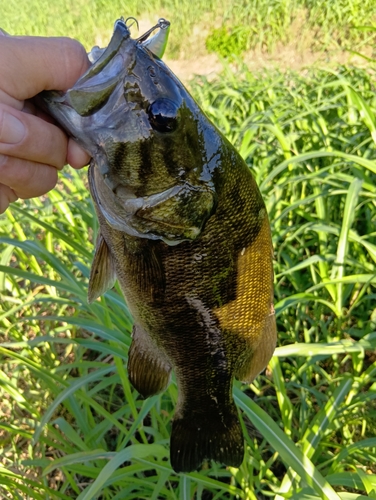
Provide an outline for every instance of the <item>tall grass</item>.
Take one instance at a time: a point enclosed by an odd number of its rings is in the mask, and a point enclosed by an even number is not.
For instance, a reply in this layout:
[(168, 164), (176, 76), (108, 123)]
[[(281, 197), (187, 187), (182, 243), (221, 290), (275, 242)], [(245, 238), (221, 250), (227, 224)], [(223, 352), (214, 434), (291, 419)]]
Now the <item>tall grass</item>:
[(0, 497), (14, 499), (222, 499), (229, 498), (264, 499), (359, 499), (376, 497), (376, 357), (376, 229), (376, 139), (374, 73), (340, 67), (337, 72), (278, 73), (252, 74), (244, 68), (239, 75), (226, 71), (217, 82), (195, 81), (191, 87), (200, 104), (245, 157), (260, 184), (270, 215), (275, 251), (276, 299), (279, 345), (267, 370), (250, 385), (235, 384), (234, 395), (241, 412), (246, 442), (246, 458), (239, 470), (210, 463), (197, 473), (175, 475), (168, 462), (168, 443), (177, 391), (174, 381), (164, 394), (143, 401), (129, 384), (125, 367), (130, 339), (131, 319), (117, 287), (91, 306), (86, 301), (87, 283), (97, 225), (83, 173), (65, 170), (58, 188), (45, 197), (16, 204), (0, 220), (0, 362)]
[(173, 23), (167, 55), (174, 57), (181, 56), (186, 58), (195, 57), (198, 52), (203, 52), (206, 39), (208, 48), (224, 56), (235, 51), (239, 55), (245, 50), (252, 48), (272, 50), (279, 44), (294, 42), (298, 47), (325, 50), (341, 47), (348, 49), (359, 43), (368, 41), (374, 43), (376, 36), (353, 28), (376, 23), (376, 3), (372, 0), (205, 0), (159, 0), (145, 1), (129, 0), (125, 3), (120, 0), (66, 0), (62, 2), (47, 0), (1, 0), (1, 27), (11, 34), (53, 36), (69, 36), (77, 38), (89, 49), (96, 44), (100, 45), (108, 40), (114, 20), (120, 17), (134, 16), (154, 22), (163, 15)]

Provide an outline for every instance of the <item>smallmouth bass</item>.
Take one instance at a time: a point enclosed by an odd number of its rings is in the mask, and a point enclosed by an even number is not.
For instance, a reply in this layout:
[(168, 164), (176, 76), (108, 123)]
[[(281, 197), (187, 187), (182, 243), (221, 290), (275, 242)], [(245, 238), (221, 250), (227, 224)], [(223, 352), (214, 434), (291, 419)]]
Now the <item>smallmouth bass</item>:
[(171, 431), (171, 465), (176, 472), (186, 472), (198, 469), (206, 458), (239, 467), (244, 454), (244, 443), (237, 410), (232, 397), (233, 377), (249, 383), (266, 366), (275, 348), (276, 332), (273, 302), (273, 279), (272, 248), (269, 223), (264, 203), (250, 170), (235, 149), (207, 118), (182, 84), (160, 59), (168, 32), (169, 22), (159, 20), (157, 38), (149, 36), (156, 26), (137, 40), (131, 38), (127, 23), (121, 19), (116, 22), (112, 39), (106, 49), (94, 48), (90, 55), (92, 65), (68, 92), (44, 92), (41, 97), (50, 113), (93, 157), (89, 170), (89, 183), (100, 226), (89, 284), (88, 299), (93, 302), (118, 279), (134, 321), (127, 371), (131, 382), (144, 398), (161, 392), (168, 386), (172, 369), (175, 373), (179, 394)]

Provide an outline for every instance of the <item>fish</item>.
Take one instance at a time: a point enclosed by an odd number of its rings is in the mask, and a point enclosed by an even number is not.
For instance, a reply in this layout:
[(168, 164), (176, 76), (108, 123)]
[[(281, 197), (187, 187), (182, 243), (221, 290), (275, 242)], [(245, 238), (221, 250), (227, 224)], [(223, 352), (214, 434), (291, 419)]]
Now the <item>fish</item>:
[(116, 21), (112, 37), (107, 48), (93, 50), (89, 70), (67, 91), (47, 91), (40, 96), (48, 111), (57, 121), (92, 157), (88, 172), (89, 186), (99, 223), (99, 229), (88, 288), (88, 301), (93, 302), (118, 281), (134, 321), (127, 370), (132, 385), (145, 398), (166, 390), (174, 371), (178, 390), (178, 398), (172, 422), (170, 445), (170, 463), (176, 473), (198, 470), (206, 460), (212, 460), (238, 468), (244, 459), (244, 438), (232, 392), (234, 378), (249, 383), (264, 369), (273, 354), (276, 343), (276, 326), (273, 302), (273, 253), (270, 226), (265, 204), (250, 169), (234, 147), (207, 117), (183, 85), (162, 60), (170, 23), (164, 19), (138, 39), (132, 38), (128, 23), (122, 18)]

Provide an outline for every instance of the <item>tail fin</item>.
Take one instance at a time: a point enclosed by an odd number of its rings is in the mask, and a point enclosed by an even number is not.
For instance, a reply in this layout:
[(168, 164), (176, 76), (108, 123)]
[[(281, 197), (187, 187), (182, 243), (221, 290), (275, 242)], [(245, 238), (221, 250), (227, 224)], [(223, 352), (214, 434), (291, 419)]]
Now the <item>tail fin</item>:
[(210, 414), (204, 419), (205, 415), (187, 415), (182, 418), (175, 418), (172, 425), (170, 452), (171, 465), (175, 472), (190, 472), (198, 469), (205, 459), (212, 459), (230, 466), (239, 467), (243, 461), (244, 455), (244, 442), (241, 428), (237, 412), (234, 406), (234, 411), (226, 415), (221, 415), (217, 414), (214, 420)]

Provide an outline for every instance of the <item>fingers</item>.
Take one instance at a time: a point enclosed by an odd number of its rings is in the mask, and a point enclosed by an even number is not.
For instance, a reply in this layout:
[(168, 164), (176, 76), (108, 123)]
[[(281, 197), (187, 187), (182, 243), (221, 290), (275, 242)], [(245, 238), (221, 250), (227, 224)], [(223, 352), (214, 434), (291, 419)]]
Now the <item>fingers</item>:
[(68, 161), (73, 167), (78, 168), (88, 164), (90, 157), (73, 140), (69, 140), (63, 131), (53, 124), (29, 113), (17, 110), (9, 106), (0, 104), (0, 213), (4, 212), (11, 202), (19, 198), (25, 199), (42, 195), (55, 187), (57, 180), (57, 169), (61, 169)]
[(0, 102), (6, 104), (15, 108), (15, 109), (22, 110), (24, 106), (24, 101), (21, 101), (14, 98), (10, 96), (0, 88)]
[(0, 47), (1, 89), (7, 94), (17, 100), (30, 99), (43, 90), (66, 90), (71, 87), (90, 65), (85, 50), (81, 44), (75, 40), (66, 38), (20, 37), (0, 36)]
[(73, 139), (69, 139), (68, 144), (67, 159), (67, 163), (71, 166), (76, 169), (82, 168), (84, 166), (88, 165), (90, 161), (90, 157), (88, 153), (81, 148)]
[(32, 99), (42, 90), (66, 90), (72, 86), (90, 65), (85, 50), (77, 41), (66, 38), (48, 38), (0, 36), (0, 209), (0, 213), (4, 212), (10, 203), (18, 198), (28, 198), (45, 194), (57, 184), (57, 169), (61, 169), (67, 162), (77, 169), (89, 163), (89, 155), (85, 152), (56, 125), (51, 117), (41, 111)]
[(8, 208), (9, 204), (17, 200), (17, 196), (11, 188), (5, 185), (0, 184), (0, 214), (4, 213), (7, 208)]
[[(17, 110), (9, 106), (0, 104), (0, 154), (6, 155), (39, 163), (44, 163), (60, 169), (65, 165), (67, 152), (68, 140), (64, 132), (56, 126), (34, 115)], [(0, 177), (0, 182), (4, 181)]]
[[(6, 186), (11, 189), (16, 197), (25, 199), (42, 195), (55, 187), (57, 180), (57, 169), (44, 164), (23, 160), (4, 155), (0, 155), (0, 178), (1, 182), (0, 186)], [(9, 200), (9, 191), (5, 193)], [(0, 194), (1, 196), (4, 192), (4, 189)], [(0, 200), (0, 205), (3, 203)]]

